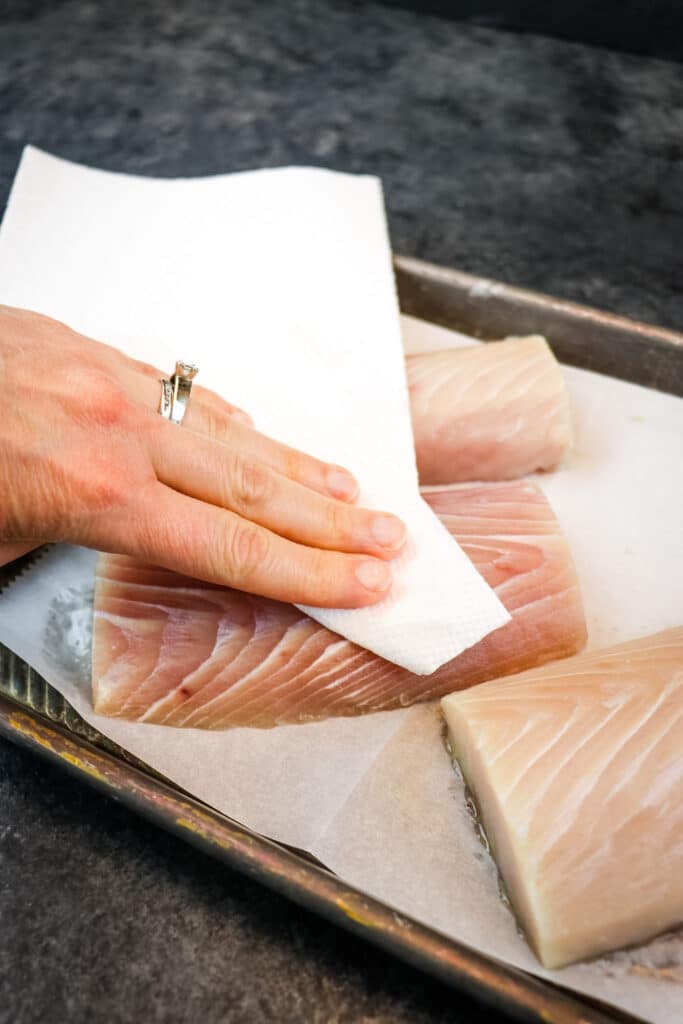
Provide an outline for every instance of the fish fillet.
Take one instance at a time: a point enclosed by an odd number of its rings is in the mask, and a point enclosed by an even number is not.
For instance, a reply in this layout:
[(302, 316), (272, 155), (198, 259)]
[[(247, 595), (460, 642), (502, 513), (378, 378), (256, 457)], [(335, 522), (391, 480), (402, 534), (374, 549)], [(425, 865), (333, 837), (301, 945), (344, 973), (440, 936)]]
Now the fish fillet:
[(560, 367), (543, 336), (529, 336), (463, 348), (409, 355), (406, 359), (412, 421), (420, 483), (426, 485), (478, 480), (504, 480), (518, 478), (534, 471), (553, 469), (562, 461), (571, 443), (571, 428), (568, 396)]
[(451, 690), (577, 652), (585, 641), (585, 624), (577, 580), (570, 553), (549, 504), (538, 488), (528, 482), (449, 487), (428, 493), (425, 497), (511, 613), (512, 620), (430, 676), (417, 676), (386, 661), (319, 625), (293, 606), (183, 577), (163, 569), (140, 565), (124, 556), (104, 555), (98, 560), (93, 637), (93, 694), (95, 710), (105, 715), (169, 725), (214, 729), (237, 725), (260, 726), (383, 710), (439, 697)]
[(641, 639), (587, 654), (448, 696), (442, 702), (452, 747), (475, 798), (505, 885), (522, 927), (544, 966), (557, 967), (629, 944), (642, 942), (683, 920), (683, 626)]

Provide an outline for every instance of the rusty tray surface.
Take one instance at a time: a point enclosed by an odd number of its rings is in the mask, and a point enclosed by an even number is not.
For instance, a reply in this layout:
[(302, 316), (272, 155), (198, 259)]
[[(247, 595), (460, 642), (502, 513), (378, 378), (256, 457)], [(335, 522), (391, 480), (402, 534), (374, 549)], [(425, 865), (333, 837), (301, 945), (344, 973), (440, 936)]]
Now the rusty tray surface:
[[(398, 912), (349, 885), (307, 855), (264, 838), (193, 798), (89, 726), (54, 688), (5, 647), (0, 644), (0, 734), (62, 766), (154, 822), (229, 865), (430, 974), (518, 1020), (551, 1024), (605, 1024), (636, 1020), (621, 1011), (591, 1001), (486, 956)], [(683, 335), (447, 268), (399, 256), (394, 262), (402, 312), (481, 338), (492, 339), (511, 334), (544, 333), (561, 361), (683, 396)], [(0, 569), (0, 590), (36, 559), (35, 553)]]

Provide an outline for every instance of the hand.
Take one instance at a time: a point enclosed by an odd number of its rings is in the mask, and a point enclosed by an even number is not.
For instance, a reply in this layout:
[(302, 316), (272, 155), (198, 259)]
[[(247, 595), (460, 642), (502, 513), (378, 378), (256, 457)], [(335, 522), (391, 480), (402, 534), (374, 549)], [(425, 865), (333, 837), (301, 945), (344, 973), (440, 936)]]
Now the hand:
[(58, 322), (31, 312), (0, 306), (0, 368), (6, 400), (0, 420), (0, 545), (26, 549), (48, 541), (64, 541), (135, 557), (189, 575), (289, 602), (332, 607), (355, 607), (379, 602), (391, 587), (391, 571), (387, 563), (403, 546), (405, 530), (399, 519), (353, 506), (358, 487), (350, 473), (285, 446), (255, 431), (247, 415), (209, 391), (195, 384), (182, 428), (157, 415), (162, 372), (75, 332)]

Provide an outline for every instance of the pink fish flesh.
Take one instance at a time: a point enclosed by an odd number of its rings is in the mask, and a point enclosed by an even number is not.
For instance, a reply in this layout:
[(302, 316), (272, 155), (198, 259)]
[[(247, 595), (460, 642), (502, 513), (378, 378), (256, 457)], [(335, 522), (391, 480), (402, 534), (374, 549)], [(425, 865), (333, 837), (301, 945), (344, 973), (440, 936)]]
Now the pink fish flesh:
[(93, 694), (95, 710), (105, 715), (176, 726), (216, 729), (239, 725), (265, 727), (283, 723), (384, 710), (437, 698), (453, 690), (575, 653), (585, 643), (585, 624), (577, 579), (569, 549), (547, 500), (536, 486), (526, 482), (443, 487), (424, 496), (513, 616), (510, 622), (429, 676), (417, 676), (382, 659), (319, 625), (295, 607), (227, 588), (218, 587), (114, 555), (99, 556), (96, 582), (93, 648)]
[(539, 335), (476, 346), (406, 356), (406, 363), (414, 438), (420, 482), (424, 485), (453, 483), (461, 481), (514, 479), (535, 471), (553, 469), (564, 459), (571, 442), (571, 427), (568, 397), (561, 370), (546, 341)]

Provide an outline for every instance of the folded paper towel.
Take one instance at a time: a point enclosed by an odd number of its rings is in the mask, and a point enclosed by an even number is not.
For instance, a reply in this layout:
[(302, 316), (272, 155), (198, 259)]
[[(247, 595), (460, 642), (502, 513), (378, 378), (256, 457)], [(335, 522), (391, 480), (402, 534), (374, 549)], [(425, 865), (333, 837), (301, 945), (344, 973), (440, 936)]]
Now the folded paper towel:
[(308, 168), (284, 168), (197, 179), (147, 179), (84, 168), (28, 147), (24, 152), (0, 233), (0, 301), (55, 316), (74, 328), (168, 371), (179, 357), (199, 364), (204, 382), (252, 414), (260, 430), (288, 444), (347, 467), (361, 483), (360, 503), (396, 513), (406, 521), (410, 542), (395, 563), (395, 582), (389, 597), (373, 608), (348, 610), (306, 609), (315, 619), (366, 648), (419, 674), (429, 673), (509, 620), (506, 610), (419, 496), (403, 361), (399, 317), (379, 180)]

